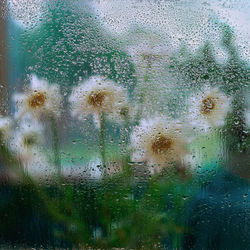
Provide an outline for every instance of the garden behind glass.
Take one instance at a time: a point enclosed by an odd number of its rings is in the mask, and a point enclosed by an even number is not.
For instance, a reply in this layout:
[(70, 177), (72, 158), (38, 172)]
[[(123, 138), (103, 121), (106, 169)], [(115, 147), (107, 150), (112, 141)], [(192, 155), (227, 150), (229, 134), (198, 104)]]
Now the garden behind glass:
[(250, 109), (250, 2), (246, 0), (205, 1), (191, 0), (161, 1), (145, 0), (2, 0), (0, 4), (0, 220), (0, 249), (248, 249), (250, 245), (250, 204), (249, 191), (250, 169), (249, 145)]

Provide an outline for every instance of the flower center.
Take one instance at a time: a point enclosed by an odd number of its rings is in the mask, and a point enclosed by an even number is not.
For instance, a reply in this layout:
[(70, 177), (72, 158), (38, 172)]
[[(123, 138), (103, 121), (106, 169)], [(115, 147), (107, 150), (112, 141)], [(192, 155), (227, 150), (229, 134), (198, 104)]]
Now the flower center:
[(168, 138), (164, 137), (166, 136), (158, 135), (160, 136), (157, 136), (152, 144), (152, 149), (153, 153), (158, 154), (159, 154), (163, 153), (167, 151), (171, 148), (172, 142), (172, 140)]
[(105, 93), (101, 92), (99, 92), (91, 94), (88, 98), (88, 103), (93, 106), (96, 107), (101, 107), (103, 104), (105, 97)]
[(150, 62), (155, 60), (159, 58), (159, 55), (156, 55), (147, 53), (143, 53), (142, 55), (142, 59), (147, 61)]
[(28, 147), (35, 144), (37, 140), (35, 136), (33, 135), (28, 135), (23, 138), (23, 142), (26, 147)]
[(35, 108), (40, 107), (44, 105), (46, 100), (46, 96), (44, 92), (40, 92), (35, 90), (32, 96), (29, 101), (29, 104), (31, 108)]
[(127, 118), (129, 113), (129, 108), (127, 107), (122, 107), (120, 111), (120, 115), (124, 118)]
[(202, 100), (201, 113), (205, 114), (209, 114), (215, 107), (215, 103), (213, 98), (209, 97), (206, 98)]

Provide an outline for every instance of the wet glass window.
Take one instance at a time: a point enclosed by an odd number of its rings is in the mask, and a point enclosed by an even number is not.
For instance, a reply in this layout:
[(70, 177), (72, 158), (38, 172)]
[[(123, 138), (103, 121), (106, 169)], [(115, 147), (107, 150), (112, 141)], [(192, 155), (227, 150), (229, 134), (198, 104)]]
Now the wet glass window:
[(250, 109), (250, 2), (246, 0), (212, 0), (208, 1), (190, 0), (74, 0), (2, 0), (0, 6), (0, 249), (9, 249), (199, 249), (250, 249), (250, 206), (249, 191), (250, 169), (249, 145)]

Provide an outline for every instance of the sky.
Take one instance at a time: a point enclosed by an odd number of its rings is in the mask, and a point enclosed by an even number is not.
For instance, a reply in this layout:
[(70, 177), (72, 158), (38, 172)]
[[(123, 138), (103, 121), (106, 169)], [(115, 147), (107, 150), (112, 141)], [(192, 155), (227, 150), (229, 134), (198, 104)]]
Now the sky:
[[(170, 43), (177, 47), (184, 43), (192, 49), (197, 49), (204, 41), (209, 40), (213, 43), (218, 52), (218, 56), (224, 58), (223, 50), (219, 49), (220, 32), (218, 22), (224, 22), (232, 26), (236, 35), (236, 43), (238, 44), (242, 57), (250, 63), (250, 0), (154, 0), (79, 0), (74, 2), (87, 2), (92, 8), (93, 13), (95, 14), (103, 26), (111, 35), (120, 39), (128, 34), (132, 27), (138, 26), (158, 32), (164, 37), (165, 35)], [(45, 1), (39, 0), (9, 0), (10, 12), (12, 17), (24, 28), (39, 25), (39, 19), (44, 8)], [(86, 8), (86, 5), (82, 4), (82, 8)]]
[[(196, 50), (204, 41), (209, 40), (218, 48), (220, 39), (220, 32), (218, 23), (227, 23), (232, 27), (236, 35), (236, 42), (239, 46), (241, 55), (245, 60), (249, 60), (250, 56), (250, 0), (227, 0), (223, 1), (219, 0), (209, 0), (205, 1), (199, 0), (178, 0), (174, 1), (166, 0), (159, 1), (147, 0), (97, 0), (91, 2), (94, 7), (94, 11), (106, 29), (115, 36), (119, 37), (129, 32), (130, 28), (135, 25), (149, 27), (162, 33), (167, 35), (174, 45), (178, 46), (184, 43)], [(221, 56), (223, 58), (223, 51), (220, 50)]]

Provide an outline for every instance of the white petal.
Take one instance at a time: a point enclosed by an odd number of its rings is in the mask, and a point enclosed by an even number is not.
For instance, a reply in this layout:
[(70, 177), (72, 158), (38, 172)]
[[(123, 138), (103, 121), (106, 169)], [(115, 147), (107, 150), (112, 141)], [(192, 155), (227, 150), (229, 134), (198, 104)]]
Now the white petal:
[(47, 89), (48, 85), (47, 81), (40, 79), (34, 74), (32, 74), (31, 77), (31, 88), (32, 90), (43, 89)]

